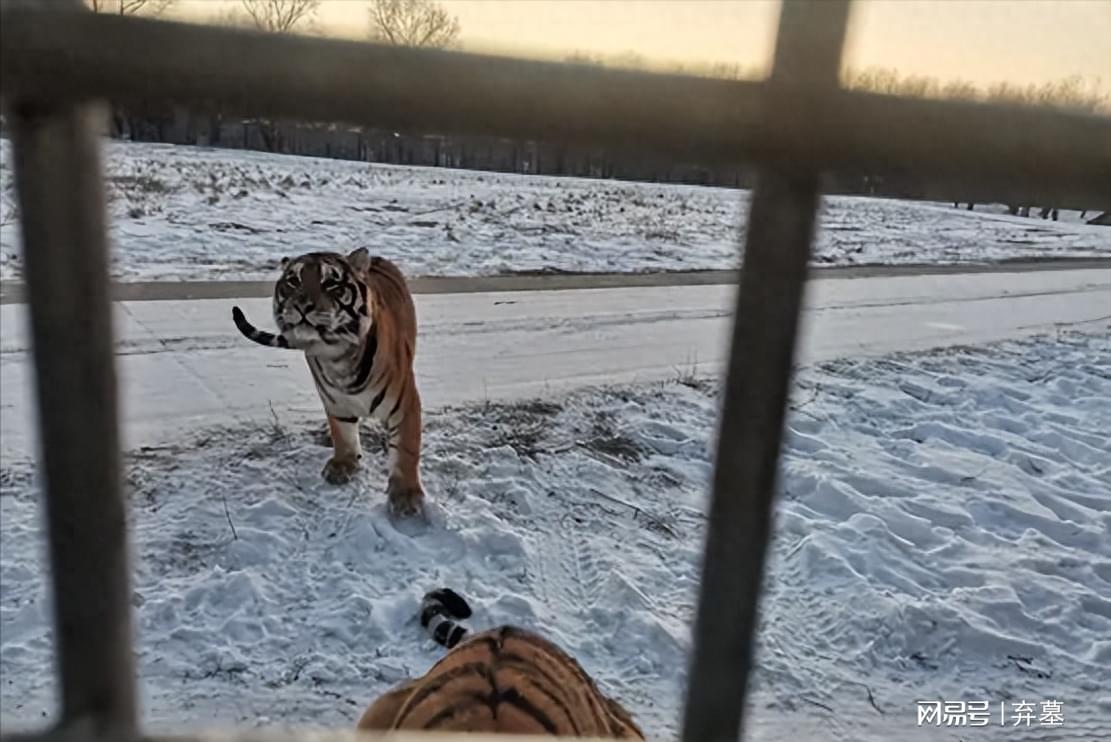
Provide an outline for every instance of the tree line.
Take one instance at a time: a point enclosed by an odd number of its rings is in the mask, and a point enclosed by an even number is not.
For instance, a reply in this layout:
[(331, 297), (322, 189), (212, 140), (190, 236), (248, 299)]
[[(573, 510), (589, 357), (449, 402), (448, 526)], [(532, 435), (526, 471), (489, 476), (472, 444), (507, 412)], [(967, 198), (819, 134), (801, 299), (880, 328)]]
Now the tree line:
[[(195, 112), (160, 110), (126, 111), (116, 106), (112, 112), (110, 135), (120, 138), (257, 149), (283, 153), (370, 160), (389, 163), (505, 170), (514, 172), (675, 181), (707, 185), (748, 186), (752, 173), (735, 167), (708, 168), (682, 164), (630, 162), (613, 153), (602, 150), (480, 137), (444, 137), (432, 132), (398, 132), (377, 129), (225, 117), (222, 111)], [(1111, 109), (1111, 99), (1100, 83), (1075, 76), (1038, 84), (998, 83), (981, 87), (967, 80), (943, 80), (928, 76), (903, 74), (889, 67), (844, 70), (841, 84), (848, 89), (900, 96), (997, 102), (1052, 107), (1088, 113), (1105, 113)], [(375, 42), (402, 46), (448, 48), (457, 45), (461, 30), (460, 21), (436, 0), (368, 0), (366, 7), (366, 36)], [(315, 18), (323, 0), (242, 0), (224, 3), (209, 22), (273, 33), (319, 33)], [(642, 56), (632, 52), (606, 56), (578, 51), (564, 56), (566, 62), (605, 67), (642, 68), (723, 79), (754, 79), (759, 71), (733, 63), (652, 65)], [(830, 184), (837, 192), (944, 200), (946, 195), (930, 192), (911, 175), (895, 176), (835, 176)], [(159, 15), (170, 9), (177, 0), (84, 0), (94, 12)]]
[[(929, 76), (899, 73), (895, 68), (874, 66), (862, 69), (846, 69), (841, 76), (843, 86), (849, 89), (901, 96), (985, 101), (1056, 107), (1087, 112), (1111, 111), (1111, 94), (1102, 87), (1102, 81), (1073, 76), (1037, 84), (999, 82), (982, 87), (965, 79), (944, 80)], [(457, 43), (461, 30), (460, 21), (435, 0), (367, 0), (367, 37), (375, 42), (415, 47), (448, 48)], [(237, 4), (225, 4), (209, 21), (215, 24), (254, 28), (258, 30), (277, 33), (315, 32), (314, 20), (323, 0), (238, 0)], [(672, 64), (657, 68), (676, 73), (727, 79), (755, 79), (759, 71), (735, 63), (719, 62), (698, 64)], [(160, 15), (175, 4), (177, 0), (84, 0), (93, 11), (103, 13)], [(609, 56), (577, 51), (564, 56), (564, 62), (626, 68), (646, 68), (650, 63), (636, 51)]]
[[(368, 24), (367, 35), (371, 40), (398, 45), (445, 48), (456, 42), (461, 28), (458, 20), (434, 0), (369, 0), (367, 10)], [(208, 20), (217, 25), (254, 28), (258, 30), (277, 33), (312, 32), (314, 18), (323, 0), (239, 0), (234, 4), (225, 4)], [(176, 4), (176, 0), (85, 0), (85, 4), (94, 12), (122, 15), (161, 15)]]

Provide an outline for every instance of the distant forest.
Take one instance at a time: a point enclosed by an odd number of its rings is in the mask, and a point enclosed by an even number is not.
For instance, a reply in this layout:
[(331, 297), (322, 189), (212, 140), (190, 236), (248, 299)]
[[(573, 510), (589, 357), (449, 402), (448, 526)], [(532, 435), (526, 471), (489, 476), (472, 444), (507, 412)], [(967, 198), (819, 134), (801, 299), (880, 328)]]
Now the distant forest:
[[(425, 131), (404, 131), (235, 117), (218, 112), (197, 113), (181, 109), (139, 110), (113, 109), (108, 134), (119, 139), (257, 150), (288, 154), (410, 165), (734, 187), (752, 187), (754, 170), (734, 165), (713, 167), (630, 157), (604, 149), (483, 137), (444, 136)], [(846, 88), (900, 96), (1007, 102), (1020, 105), (1048, 106), (1088, 113), (1111, 113), (1111, 98), (1098, 82), (1073, 77), (1042, 84), (1002, 83), (981, 87), (965, 80), (939, 80), (928, 76), (904, 75), (889, 67), (844, 71), (842, 82)], [(367, 37), (379, 43), (445, 48), (457, 45), (460, 23), (436, 0), (368, 0), (367, 5)], [(223, 3), (209, 22), (277, 33), (316, 33), (314, 17), (321, 0), (241, 0), (237, 3)], [(831, 176), (825, 185), (827, 192), (950, 201), (955, 194), (932, 192), (912, 174), (877, 176), (863, 174)], [(85, 0), (94, 12), (123, 14), (160, 14), (173, 7), (175, 0)], [(656, 69), (713, 78), (752, 79), (756, 73), (733, 63), (695, 66), (673, 65)], [(651, 65), (635, 52), (608, 58), (579, 52), (565, 57), (567, 62), (618, 68), (645, 68)], [(1026, 214), (1028, 205), (1013, 205), (1012, 212)]]

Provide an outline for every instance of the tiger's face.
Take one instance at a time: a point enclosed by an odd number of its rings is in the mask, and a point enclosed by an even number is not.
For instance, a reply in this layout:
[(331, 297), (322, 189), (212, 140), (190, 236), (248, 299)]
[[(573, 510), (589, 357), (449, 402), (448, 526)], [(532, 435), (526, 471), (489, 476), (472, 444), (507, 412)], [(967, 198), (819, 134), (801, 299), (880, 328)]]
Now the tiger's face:
[(343, 355), (360, 345), (371, 329), (373, 321), (367, 285), (360, 277), (369, 258), (366, 249), (359, 249), (347, 256), (336, 253), (316, 252), (282, 260), (283, 272), (275, 287), (273, 310), (275, 322), (281, 334), (291, 346), (314, 356), (335, 358)]

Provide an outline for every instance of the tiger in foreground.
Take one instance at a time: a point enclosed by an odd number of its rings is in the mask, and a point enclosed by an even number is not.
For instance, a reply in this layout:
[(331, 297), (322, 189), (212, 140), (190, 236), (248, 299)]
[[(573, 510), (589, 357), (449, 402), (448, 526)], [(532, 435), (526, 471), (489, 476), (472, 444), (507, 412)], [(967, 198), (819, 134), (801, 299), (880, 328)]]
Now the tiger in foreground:
[(388, 259), (370, 256), (364, 247), (345, 255), (329, 252), (312, 252), (281, 261), (282, 273), (274, 288), (273, 316), (280, 333), (276, 335), (258, 329), (248, 321), (238, 306), (233, 307), (233, 321), (244, 336), (265, 346), (303, 350), (326, 415), (334, 452), (321, 473), (326, 481), (333, 484), (347, 483), (358, 469), (361, 452), (358, 424), (360, 418), (374, 418), (384, 423), (388, 434), (388, 504), (394, 513), (404, 516), (421, 514), (424, 494), (419, 475), (421, 440), (421, 404), (413, 368), (416, 345), (416, 314), (412, 297), (402, 272)]
[(436, 641), (451, 650), (422, 676), (400, 684), (372, 702), (357, 723), (357, 730), (376, 731), (404, 730), (413, 731), (470, 732), (645, 739), (642, 731), (623, 706), (602, 693), (576, 660), (537, 634), (507, 625), (479, 633), (463, 641), (467, 631), (457, 620), (469, 617), (472, 612), (464, 599), (449, 589), (428, 592), (421, 604), (421, 621)]

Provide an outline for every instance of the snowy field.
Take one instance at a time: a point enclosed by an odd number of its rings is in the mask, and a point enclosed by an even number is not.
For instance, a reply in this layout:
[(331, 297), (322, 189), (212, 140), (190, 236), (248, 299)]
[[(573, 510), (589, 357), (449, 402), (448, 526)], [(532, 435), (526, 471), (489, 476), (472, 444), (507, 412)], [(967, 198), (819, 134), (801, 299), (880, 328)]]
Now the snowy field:
[[(737, 239), (747, 214), (748, 192), (724, 189), (406, 167), (169, 145), (109, 142), (106, 146), (115, 275), (122, 280), (273, 279), (279, 257), (317, 249), (348, 251), (361, 245), (394, 259), (411, 275), (487, 275), (525, 271), (636, 272), (734, 268), (737, 262)], [(1010, 258), (1111, 255), (1111, 228), (1083, 225), (1077, 212), (1063, 212), (1059, 221), (1010, 217), (987, 205), (981, 213), (954, 209), (952, 205), (834, 196), (825, 199), (814, 261), (824, 264), (917, 263), (992, 261)], [(17, 279), (21, 273), (18, 222), (14, 206), (10, 147), (5, 139), (0, 157), (0, 177), (4, 190), (0, 205), (0, 279)]]
[[(526, 403), (479, 405), (433, 412), (427, 419), (425, 482), (434, 503), (431, 525), (396, 527), (384, 514), (382, 438), (369, 435), (367, 464), (355, 485), (329, 488), (318, 475), (327, 454), (324, 425), (299, 426), (279, 417), (265, 427), (200, 429), (173, 445), (132, 451), (127, 460), (136, 566), (134, 582), (144, 714), (157, 727), (219, 723), (352, 725), (368, 699), (403, 678), (424, 671), (440, 654), (415, 621), (421, 592), (443, 584), (463, 592), (476, 607), (475, 628), (508, 621), (542, 630), (575, 654), (606, 688), (627, 703), (648, 732), (668, 738), (676, 732), (703, 535), (717, 392), (708, 380), (683, 377), (670, 382), (588, 390)], [(1062, 701), (1065, 739), (1096, 740), (1111, 729), (1111, 366), (1111, 326), (1094, 334), (1060, 333), (1053, 337), (821, 364), (802, 371), (794, 395), (764, 611), (753, 723), (758, 740), (791, 740), (806, 728), (826, 739), (1036, 739), (1039, 728), (916, 729), (915, 700)], [(35, 479), (28, 461), (8, 459), (1, 476), (0, 689), (5, 727), (39, 724), (53, 709), (47, 600)]]

